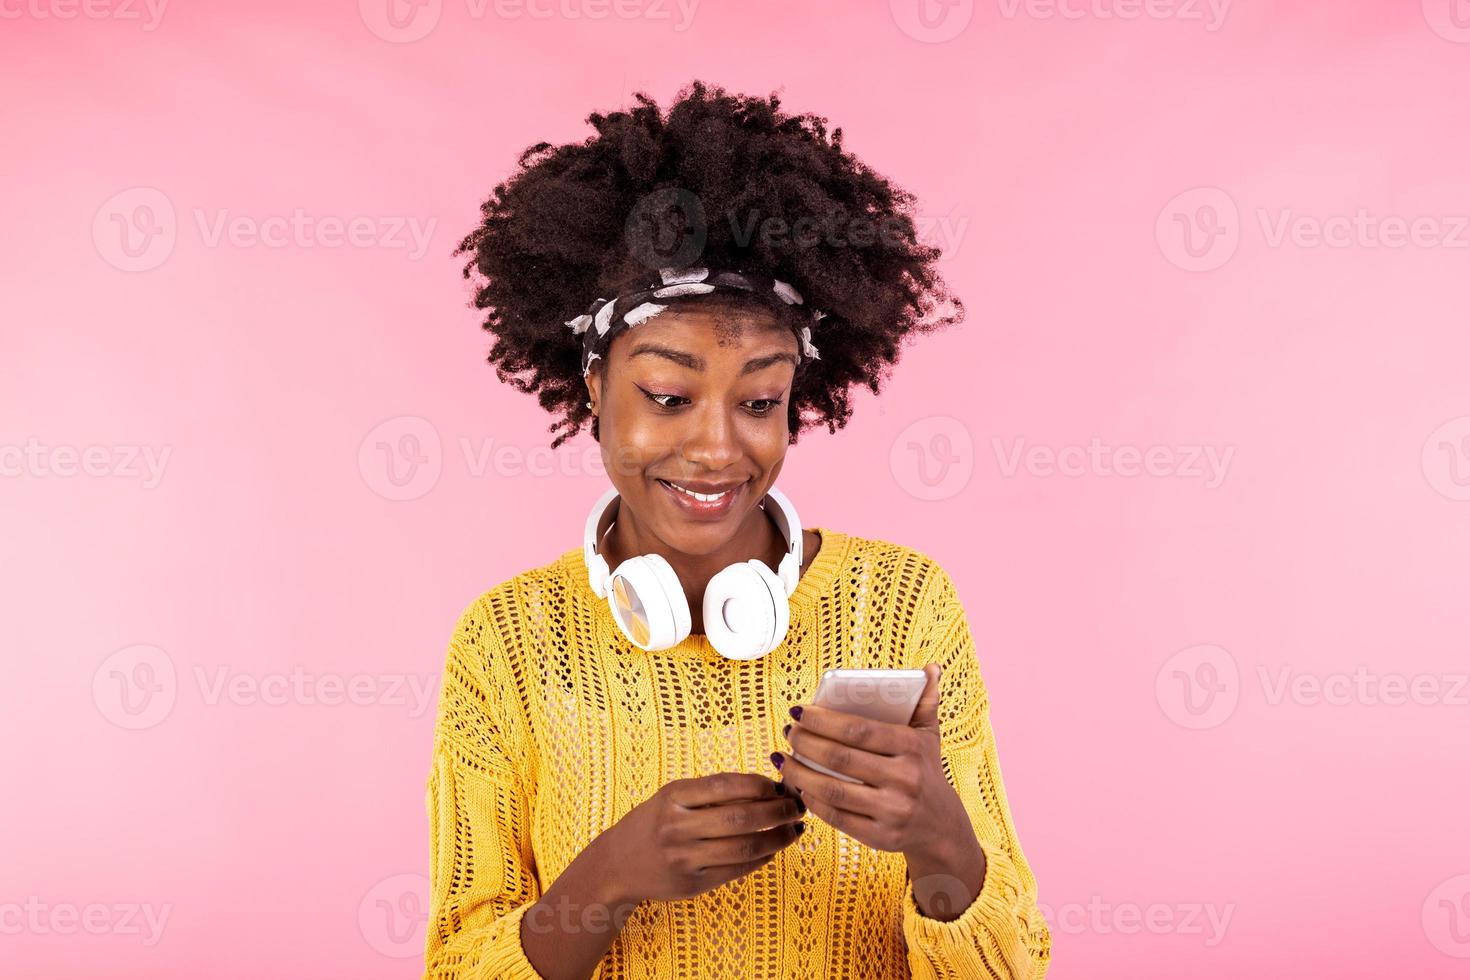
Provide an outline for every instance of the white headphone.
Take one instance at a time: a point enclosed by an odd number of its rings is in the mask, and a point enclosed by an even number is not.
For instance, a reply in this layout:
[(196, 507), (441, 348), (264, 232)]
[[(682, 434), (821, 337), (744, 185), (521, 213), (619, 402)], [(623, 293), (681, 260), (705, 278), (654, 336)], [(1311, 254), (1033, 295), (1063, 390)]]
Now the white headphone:
[[(711, 579), (702, 597), (703, 623), (710, 644), (724, 657), (736, 660), (755, 660), (774, 650), (783, 641), (790, 622), (789, 599), (798, 582), (802, 562), (803, 536), (801, 521), (789, 499), (772, 486), (762, 503), (788, 543), (776, 574), (759, 558), (728, 565)], [(691, 615), (681, 583), (668, 561), (655, 552), (627, 558), (613, 572), (596, 549), (614, 518), (619, 495), (615, 487), (604, 492), (590, 511), (584, 533), (584, 558), (592, 591), (607, 600), (615, 622), (630, 642), (644, 650), (660, 650), (680, 644), (691, 632)]]

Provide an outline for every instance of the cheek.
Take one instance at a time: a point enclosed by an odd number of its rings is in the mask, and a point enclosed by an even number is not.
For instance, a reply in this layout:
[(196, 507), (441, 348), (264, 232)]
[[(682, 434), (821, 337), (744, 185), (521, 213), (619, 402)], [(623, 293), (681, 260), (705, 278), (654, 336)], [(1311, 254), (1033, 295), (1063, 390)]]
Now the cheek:
[(774, 414), (770, 417), (759, 419), (747, 417), (741, 422), (737, 423), (740, 441), (746, 455), (758, 463), (761, 469), (768, 470), (780, 463), (789, 448), (789, 428), (784, 414), (778, 416)]
[(759, 459), (764, 464), (769, 465), (783, 457), (789, 446), (789, 428), (784, 412), (778, 416), (774, 415), (751, 426), (747, 439), (750, 454)]
[(611, 481), (622, 489), (627, 489), (624, 484), (635, 484), (642, 479), (646, 469), (662, 454), (649, 442), (629, 438), (625, 433), (611, 431), (605, 427), (601, 431), (600, 449), (604, 468)]

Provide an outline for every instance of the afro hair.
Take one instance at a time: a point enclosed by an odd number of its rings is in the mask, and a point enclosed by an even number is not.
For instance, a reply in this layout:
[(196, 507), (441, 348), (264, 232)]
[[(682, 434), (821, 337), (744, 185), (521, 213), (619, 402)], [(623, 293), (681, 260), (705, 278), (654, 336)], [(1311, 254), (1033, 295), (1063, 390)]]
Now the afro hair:
[(582, 341), (564, 324), (599, 297), (610, 297), (663, 267), (697, 265), (759, 273), (792, 283), (805, 299), (804, 309), (826, 311), (810, 334), (821, 358), (801, 365), (787, 406), (791, 444), (807, 426), (844, 427), (851, 415), (849, 392), (860, 383), (877, 395), (904, 337), (961, 321), (965, 310), (935, 269), (941, 250), (918, 242), (911, 196), (844, 150), (840, 127), (828, 134), (824, 116), (783, 114), (777, 95), (750, 98), (695, 80), (680, 91), (666, 113), (640, 91), (634, 108), (586, 117), (597, 134), (574, 144), (537, 143), (521, 152), (517, 171), (480, 206), (481, 220), (453, 253), (470, 255), (462, 273), (467, 280), (478, 274), (472, 306), (486, 313), (482, 327), (495, 337), (488, 357), (501, 381), (536, 396), (541, 406), (559, 418), (551, 427), (554, 449), (591, 421), (594, 440), (599, 436), (581, 371)]

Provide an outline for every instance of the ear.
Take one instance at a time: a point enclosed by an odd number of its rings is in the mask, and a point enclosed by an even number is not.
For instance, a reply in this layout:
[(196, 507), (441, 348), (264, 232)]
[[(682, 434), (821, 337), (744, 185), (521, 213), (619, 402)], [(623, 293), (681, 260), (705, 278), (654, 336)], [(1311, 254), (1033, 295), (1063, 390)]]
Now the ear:
[(592, 410), (595, 415), (599, 411), (597, 407), (600, 403), (601, 398), (600, 393), (601, 383), (600, 372), (594, 369), (586, 376), (585, 381), (589, 397), (589, 400), (592, 404)]
[(909, 727), (931, 732), (938, 737), (940, 733), (938, 713), (940, 680), (943, 668), (938, 664), (931, 662), (924, 667), (927, 679), (926, 687), (916, 707)]

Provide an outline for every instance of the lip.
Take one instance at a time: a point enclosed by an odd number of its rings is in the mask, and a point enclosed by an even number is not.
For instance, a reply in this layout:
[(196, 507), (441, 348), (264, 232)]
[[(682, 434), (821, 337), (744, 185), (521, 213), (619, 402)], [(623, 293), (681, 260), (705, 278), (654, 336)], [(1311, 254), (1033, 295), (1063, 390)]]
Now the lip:
[[(733, 485), (725, 484), (729, 491), (720, 500), (712, 502), (699, 501), (669, 486), (662, 480), (658, 480), (659, 485), (685, 515), (698, 520), (719, 520), (728, 514), (736, 502), (743, 494), (748, 481)], [(706, 484), (696, 484), (690, 485), (682, 483), (678, 484), (699, 493), (719, 492), (718, 485)], [(717, 487), (711, 491), (703, 488), (712, 486)]]

